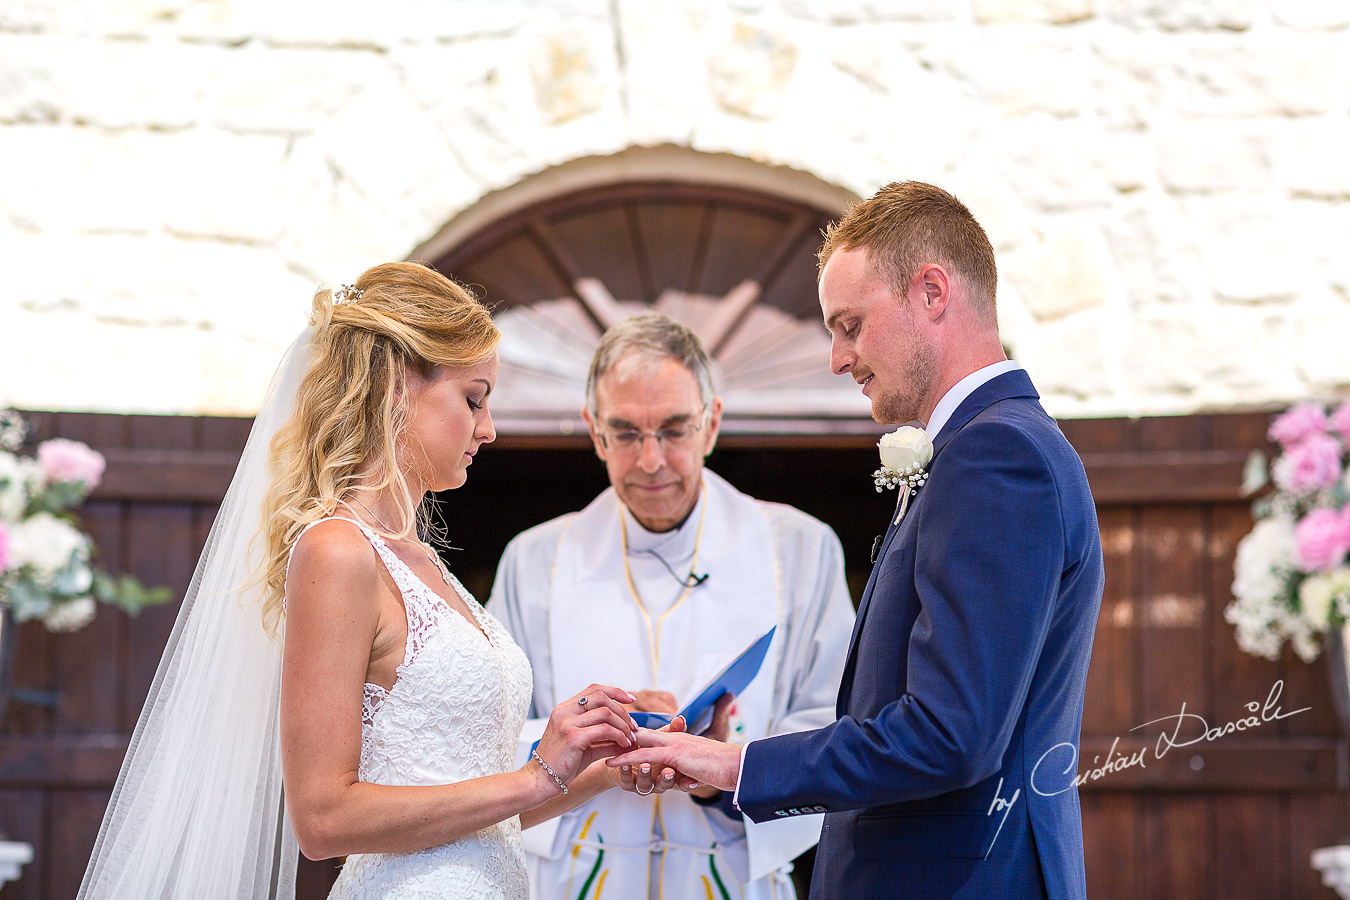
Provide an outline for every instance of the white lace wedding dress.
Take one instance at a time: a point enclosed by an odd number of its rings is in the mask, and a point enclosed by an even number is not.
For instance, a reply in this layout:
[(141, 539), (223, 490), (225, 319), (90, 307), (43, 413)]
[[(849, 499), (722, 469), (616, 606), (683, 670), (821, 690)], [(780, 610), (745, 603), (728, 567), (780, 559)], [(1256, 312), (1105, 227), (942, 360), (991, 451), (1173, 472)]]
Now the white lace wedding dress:
[[(408, 621), (408, 636), (404, 659), (391, 690), (367, 683), (364, 688), (360, 777), (362, 782), (391, 785), (432, 785), (511, 771), (532, 691), (532, 673), (526, 657), (502, 626), (452, 577), (452, 585), (470, 609), (482, 632), (437, 596), (371, 531), (354, 521), (372, 543), (402, 594)], [(445, 845), (409, 854), (365, 854), (349, 856), (329, 897), (340, 898), (463, 898), (467, 900), (518, 900), (529, 895), (519, 818), (512, 818)]]

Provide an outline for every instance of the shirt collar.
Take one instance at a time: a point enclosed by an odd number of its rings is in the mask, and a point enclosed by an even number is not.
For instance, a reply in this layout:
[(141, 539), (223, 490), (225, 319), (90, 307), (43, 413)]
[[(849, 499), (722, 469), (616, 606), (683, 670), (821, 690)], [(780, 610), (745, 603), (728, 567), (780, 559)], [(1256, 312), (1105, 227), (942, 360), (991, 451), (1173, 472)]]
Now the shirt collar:
[(685, 520), (677, 528), (664, 532), (653, 532), (644, 527), (633, 515), (626, 505), (621, 505), (626, 531), (629, 556), (654, 550), (668, 560), (684, 558), (693, 554), (697, 543), (702, 510), (707, 498), (706, 484), (700, 487), (698, 500)]
[(936, 405), (925, 430), (930, 439), (935, 439), (949, 420), (951, 416), (964, 400), (979, 387), (998, 376), (1022, 368), (1019, 364), (1012, 360), (1004, 360), (976, 370), (959, 381), (946, 392)]

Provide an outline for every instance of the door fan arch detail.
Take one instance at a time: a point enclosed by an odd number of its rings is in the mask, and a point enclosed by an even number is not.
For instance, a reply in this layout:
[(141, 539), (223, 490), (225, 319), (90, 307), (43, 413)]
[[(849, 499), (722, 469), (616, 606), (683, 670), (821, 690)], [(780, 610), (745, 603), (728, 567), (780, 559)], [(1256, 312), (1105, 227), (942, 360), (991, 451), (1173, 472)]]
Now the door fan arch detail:
[(436, 268), (486, 295), (502, 334), (500, 379), (493, 398), (494, 420), (500, 433), (544, 436), (585, 432), (580, 413), (589, 362), (603, 330), (624, 318), (650, 311), (662, 312), (689, 326), (701, 338), (713, 359), (715, 384), (724, 401), (724, 434), (876, 433), (867, 402), (850, 379), (829, 373), (829, 337), (822, 325), (816, 295), (814, 256), (822, 229), (838, 212), (734, 186), (648, 181), (606, 185), (551, 198), (502, 217), (431, 261)]

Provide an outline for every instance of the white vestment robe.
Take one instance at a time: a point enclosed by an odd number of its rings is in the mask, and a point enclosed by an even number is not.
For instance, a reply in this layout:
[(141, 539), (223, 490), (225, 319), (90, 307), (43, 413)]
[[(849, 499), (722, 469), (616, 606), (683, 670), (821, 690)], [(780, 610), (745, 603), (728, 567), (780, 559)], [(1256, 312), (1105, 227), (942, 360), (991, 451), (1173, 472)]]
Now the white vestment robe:
[[(610, 487), (586, 508), (532, 528), (513, 539), (501, 560), (489, 606), (528, 655), (534, 670), (533, 707), (519, 747), (522, 765), (556, 704), (594, 682), (672, 692), (680, 706), (755, 639), (773, 627), (778, 629), (757, 677), (735, 701), (730, 739), (732, 743), (822, 726), (834, 720), (834, 705), (854, 618), (837, 537), (821, 522), (789, 506), (754, 500), (705, 468), (703, 492), (691, 514), (677, 530), (653, 534), (637, 523)], [(822, 816), (801, 816), (756, 825), (741, 817), (728, 802), (702, 807), (681, 791), (646, 798), (612, 789), (574, 811), (525, 831), (533, 897), (542, 900), (593, 900), (602, 892), (610, 898), (792, 898), (789, 862), (818, 841)], [(681, 583), (691, 572), (708, 577), (692, 589)]]

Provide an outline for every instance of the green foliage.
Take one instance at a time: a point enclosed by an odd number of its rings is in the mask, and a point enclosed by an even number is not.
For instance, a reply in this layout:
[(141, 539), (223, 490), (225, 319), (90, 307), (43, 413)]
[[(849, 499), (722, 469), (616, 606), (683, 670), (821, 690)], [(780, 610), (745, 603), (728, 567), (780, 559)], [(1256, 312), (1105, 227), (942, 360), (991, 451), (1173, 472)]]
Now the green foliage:
[(148, 588), (133, 576), (128, 575), (114, 576), (100, 571), (95, 573), (92, 593), (97, 600), (117, 607), (134, 616), (147, 606), (161, 605), (172, 599), (173, 591), (166, 587), (160, 586)]

